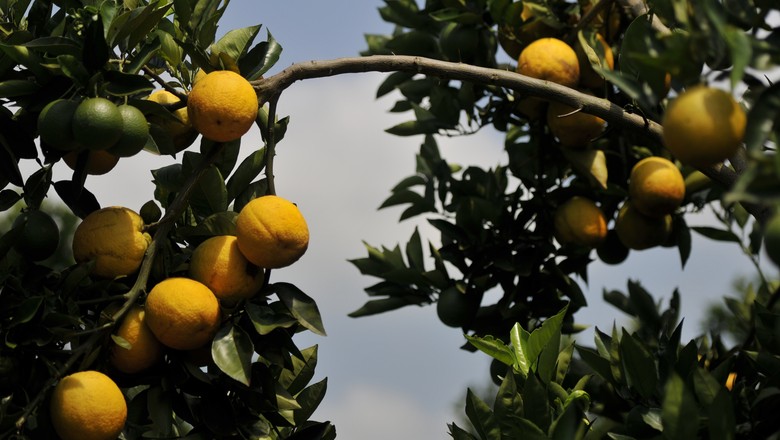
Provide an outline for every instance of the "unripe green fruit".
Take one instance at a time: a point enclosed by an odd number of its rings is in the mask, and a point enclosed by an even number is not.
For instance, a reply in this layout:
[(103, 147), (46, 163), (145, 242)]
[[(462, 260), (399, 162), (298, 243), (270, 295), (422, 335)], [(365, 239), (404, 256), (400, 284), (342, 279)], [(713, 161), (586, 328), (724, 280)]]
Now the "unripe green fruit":
[(130, 157), (141, 151), (144, 147), (149, 137), (149, 126), (143, 113), (138, 108), (125, 104), (117, 107), (122, 118), (122, 133), (120, 138), (113, 146), (108, 149), (108, 152), (119, 157)]
[(33, 261), (38, 261), (43, 260), (53, 255), (59, 244), (59, 229), (55, 221), (47, 214), (38, 210), (30, 210), (19, 215), (15, 220), (13, 224), (13, 228), (23, 225), (20, 235), (14, 245), (14, 249), (20, 254)]
[(61, 99), (53, 101), (46, 105), (39, 115), (38, 120), (38, 132), (43, 143), (60, 150), (67, 151), (71, 151), (77, 149), (80, 145), (75, 139), (72, 132), (72, 126), (73, 116), (78, 105), (76, 101)]
[(72, 124), (72, 131), (75, 139), (88, 149), (97, 150), (105, 150), (115, 145), (122, 135), (123, 129), (123, 122), (121, 113), (114, 103), (104, 98), (89, 98), (81, 102), (74, 112)]

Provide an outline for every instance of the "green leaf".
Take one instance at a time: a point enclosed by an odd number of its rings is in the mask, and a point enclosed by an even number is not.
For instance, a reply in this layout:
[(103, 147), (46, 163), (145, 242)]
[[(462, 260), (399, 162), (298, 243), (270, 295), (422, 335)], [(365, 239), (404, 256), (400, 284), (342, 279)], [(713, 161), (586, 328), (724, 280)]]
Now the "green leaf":
[(86, 86), (89, 81), (90, 75), (86, 68), (79, 58), (69, 55), (59, 55), (56, 59), (63, 74), (81, 86)]
[(540, 378), (546, 383), (553, 379), (556, 373), (555, 364), (559, 353), (562, 323), (568, 307), (565, 307), (555, 315), (545, 320), (542, 326), (531, 332), (525, 345), (525, 357), (530, 361), (532, 370), (536, 371)]
[(268, 287), (270, 291), (276, 294), (302, 326), (321, 336), (327, 336), (322, 323), (320, 313), (314, 300), (292, 284), (286, 283), (276, 283)]
[(28, 177), (23, 186), (23, 197), (27, 206), (35, 208), (39, 207), (43, 200), (45, 198), (52, 183), (52, 165), (49, 164), (36, 171)]
[(508, 366), (513, 366), (515, 363), (512, 348), (508, 346), (502, 341), (490, 335), (480, 336), (464, 334), (464, 336), (471, 345)]
[(254, 346), (250, 337), (244, 330), (229, 322), (221, 327), (215, 336), (211, 346), (212, 357), (216, 365), (226, 374), (233, 379), (247, 386), (250, 385), (252, 357), (254, 353)]
[(419, 305), (430, 301), (418, 295), (405, 295), (401, 296), (394, 296), (386, 298), (367, 301), (362, 307), (348, 314), (348, 316), (354, 318), (368, 316), (387, 312), (411, 305)]
[(744, 141), (748, 151), (754, 153), (761, 152), (766, 141), (772, 134), (776, 119), (780, 113), (780, 83), (774, 83), (762, 91), (755, 101), (748, 114), (748, 118)]
[(454, 423), (450, 423), (452, 424), (448, 424), (449, 432), (453, 439), (454, 440), (477, 440), (477, 438), (473, 435), (467, 431), (461, 428)]
[(526, 347), (530, 334), (520, 326), (517, 322), (512, 328), (510, 332), (510, 339), (514, 355), (513, 357), (515, 370), (521, 373), (524, 377), (529, 375), (531, 367), (535, 360), (528, 357), (528, 348)]
[(40, 89), (40, 86), (35, 82), (27, 80), (6, 80), (0, 82), (0, 98), (13, 98), (32, 94), (36, 92)]
[(300, 351), (301, 358), (296, 356), (291, 359), (292, 365), (292, 369), (284, 369), (279, 376), (279, 383), (283, 385), (292, 395), (296, 395), (302, 391), (313, 377), (315, 372), (315, 368), (317, 364), (318, 352), (318, 347), (315, 345)]
[(212, 166), (206, 169), (193, 189), (190, 199), (190, 206), (197, 212), (204, 216), (219, 212), (227, 211), (228, 205), (228, 198), (227, 191), (223, 177), (216, 167)]
[(295, 396), (297, 401), (301, 408), (294, 412), (294, 418), (296, 426), (302, 426), (311, 416), (315, 411), (323, 399), (327, 389), (327, 378), (326, 378), (306, 388), (299, 394)]
[(113, 70), (105, 72), (104, 77), (106, 81), (105, 91), (112, 96), (123, 97), (152, 91), (155, 87), (149, 80), (142, 75), (124, 73)]
[(691, 229), (700, 234), (715, 241), (719, 241), (741, 243), (740, 239), (734, 232), (727, 230), (718, 229), (713, 227), (703, 226), (697, 227), (691, 227)]
[(688, 440), (696, 437), (699, 425), (698, 422), (699, 415), (697, 403), (693, 394), (686, 386), (682, 378), (677, 374), (673, 372), (666, 383), (662, 407), (663, 419), (663, 434), (665, 439), (674, 440)]
[(416, 228), (406, 247), (406, 254), (410, 269), (411, 268), (423, 272), (425, 269), (424, 258), (422, 250), (422, 244), (418, 228)]
[(234, 29), (229, 31), (217, 42), (210, 46), (211, 54), (218, 54), (222, 53), (226, 54), (235, 60), (240, 60), (243, 55), (247, 52), (258, 33), (262, 25), (256, 25), (238, 29)]
[(523, 387), (522, 396), (523, 401), (529, 403), (524, 406), (525, 417), (544, 432), (548, 431), (551, 421), (550, 407), (548, 393), (543, 384), (534, 374), (529, 374)]
[(736, 438), (736, 421), (734, 404), (730, 395), (725, 387), (721, 387), (710, 404), (708, 409), (709, 419), (708, 431), (710, 440), (732, 440)]
[(467, 399), (465, 411), (468, 418), (481, 440), (501, 440), (501, 431), (497, 423), (495, 416), (487, 404), (469, 389), (467, 391)]
[(241, 163), (228, 180), (226, 185), (227, 191), (227, 196), (229, 201), (234, 200), (240, 192), (244, 190), (262, 171), (265, 167), (266, 152), (266, 148), (264, 147), (249, 154)]
[(273, 303), (270, 305), (260, 305), (248, 303), (245, 308), (247, 314), (252, 322), (255, 329), (260, 335), (266, 335), (279, 328), (289, 328), (297, 323), (297, 319), (290, 315), (286, 308), (282, 307), (283, 311)]
[(497, 392), (494, 404), (494, 409), (495, 417), (500, 426), (502, 431), (509, 431), (514, 424), (513, 421), (514, 418), (522, 418), (524, 403), (522, 397), (518, 392), (517, 385), (515, 381), (514, 374), (510, 373), (506, 374)]
[(269, 31), (267, 34), (267, 41), (258, 44), (248, 52), (246, 56), (239, 60), (239, 66), (243, 75), (250, 81), (258, 79), (276, 64), (282, 52), (282, 46), (277, 42)]
[(436, 120), (429, 120), (421, 121), (415, 120), (413, 121), (405, 121), (385, 130), (388, 133), (398, 136), (410, 136), (424, 134), (437, 134), (441, 129), (447, 127)]
[(655, 358), (643, 344), (624, 330), (623, 335), (620, 341), (620, 350), (623, 367), (626, 377), (627, 384), (638, 392), (643, 398), (650, 399), (655, 393), (658, 382), (658, 375), (655, 365)]
[(22, 197), (19, 193), (13, 190), (9, 189), (5, 189), (0, 192), (0, 211), (5, 211), (9, 209), (15, 205)]

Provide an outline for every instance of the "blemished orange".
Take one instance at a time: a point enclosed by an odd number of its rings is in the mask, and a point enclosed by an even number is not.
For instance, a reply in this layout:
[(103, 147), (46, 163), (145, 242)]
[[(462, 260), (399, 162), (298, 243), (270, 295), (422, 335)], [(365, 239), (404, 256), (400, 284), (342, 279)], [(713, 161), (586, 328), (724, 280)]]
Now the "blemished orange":
[(523, 49), (518, 59), (517, 73), (538, 79), (551, 81), (569, 87), (576, 87), (580, 79), (580, 68), (576, 53), (568, 44), (561, 40), (554, 38), (541, 38), (531, 43)]
[(608, 231), (605, 216), (599, 207), (590, 199), (579, 196), (574, 196), (559, 206), (554, 213), (553, 222), (556, 239), (562, 244), (576, 244), (591, 247), (595, 247), (602, 243), (606, 237)]
[(633, 204), (642, 214), (652, 217), (662, 217), (675, 211), (681, 204), (685, 196), (685, 182), (681, 173), (675, 164), (669, 160), (659, 156), (651, 156), (641, 160), (634, 165), (630, 174), (629, 187), (629, 195)]
[(745, 133), (747, 120), (745, 112), (733, 97), (727, 92), (704, 85), (696, 85), (686, 90), (670, 103), (662, 119), (664, 145), (672, 154), (684, 164), (699, 168), (715, 165), (733, 156), (741, 146)]
[(146, 316), (146, 322), (154, 335), (165, 346), (179, 350), (190, 350), (203, 346), (211, 340), (221, 324), (220, 306), (216, 297), (208, 287), (197, 281), (182, 277), (173, 277), (164, 280), (154, 286), (147, 296), (145, 304)]
[(163, 355), (163, 347), (146, 324), (145, 309), (140, 306), (134, 306), (127, 313), (117, 328), (115, 334), (129, 344), (129, 348), (121, 346), (115, 343), (111, 346), (110, 363), (118, 370), (124, 373), (131, 374), (137, 373), (147, 369), (161, 360)]
[(629, 200), (623, 204), (618, 213), (615, 223), (615, 230), (620, 240), (627, 248), (635, 250), (643, 250), (658, 246), (664, 243), (671, 233), (673, 224), (671, 215), (667, 215), (660, 217), (650, 217), (643, 214), (634, 207), (632, 202)]
[(193, 252), (189, 266), (189, 273), (190, 277), (204, 284), (211, 289), (215, 296), (220, 300), (237, 301), (250, 298), (256, 294), (262, 286), (264, 279), (264, 273), (263, 269), (249, 262), (239, 249), (236, 236), (222, 235), (212, 237), (199, 244)]
[(150, 235), (143, 231), (143, 219), (134, 211), (125, 207), (113, 206), (100, 209), (89, 214), (75, 229), (72, 246), (74, 260), (80, 264), (94, 259), (91, 274), (105, 278), (114, 278), (135, 273), (141, 264), (151, 239)]
[(257, 116), (259, 104), (256, 92), (250, 83), (240, 75), (231, 71), (221, 70), (210, 72), (198, 80), (194, 85), (188, 97), (187, 109), (189, 117), (193, 127), (206, 138), (219, 142), (228, 142), (239, 138), (245, 134), (253, 125)]
[(286, 267), (297, 261), (307, 250), (309, 242), (309, 231), (305, 219), (296, 205), (286, 199), (273, 195), (268, 195), (254, 199), (244, 206), (237, 217), (236, 224), (236, 233), (238, 246), (244, 256), (251, 262), (259, 267), (269, 269)]
[(123, 394), (114, 381), (103, 373), (92, 370), (88, 370), (74, 373), (61, 379), (52, 392), (50, 403), (50, 415), (53, 427), (62, 440), (115, 440), (123, 430), (127, 417), (127, 405)]
[(557, 102), (551, 102), (548, 107), (547, 114), (547, 123), (551, 132), (560, 142), (562, 146), (572, 148), (585, 148), (591, 141), (599, 136), (603, 132), (606, 122), (599, 117), (583, 112), (564, 104)]

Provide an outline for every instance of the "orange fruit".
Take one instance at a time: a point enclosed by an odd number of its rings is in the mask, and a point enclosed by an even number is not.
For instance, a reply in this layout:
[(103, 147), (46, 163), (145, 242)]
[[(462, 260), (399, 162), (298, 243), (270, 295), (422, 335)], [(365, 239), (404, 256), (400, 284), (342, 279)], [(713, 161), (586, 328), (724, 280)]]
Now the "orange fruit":
[(518, 59), (517, 73), (543, 80), (551, 81), (569, 87), (576, 87), (580, 79), (580, 68), (576, 53), (567, 43), (555, 38), (542, 38), (533, 42), (524, 48)]
[(547, 112), (547, 122), (551, 132), (560, 142), (562, 146), (572, 148), (585, 148), (591, 141), (599, 136), (603, 131), (606, 123), (603, 119), (558, 102), (550, 102)]
[[(579, 41), (574, 48), (577, 54), (580, 67), (580, 85), (589, 88), (601, 88), (604, 84), (604, 78), (598, 73), (594, 69), (581, 43)], [(594, 38), (595, 48), (593, 48), (599, 58), (600, 66), (610, 70), (614, 70), (614, 57), (612, 49), (601, 34), (595, 33)]]
[(607, 235), (607, 227), (606, 220), (602, 211), (592, 200), (579, 196), (574, 196), (559, 206), (553, 214), (553, 223), (556, 239), (562, 244), (575, 244), (590, 247), (596, 247), (604, 241)]
[(115, 168), (120, 158), (106, 150), (83, 150), (79, 151), (70, 151), (63, 156), (63, 160), (67, 166), (73, 170), (77, 168), (80, 155), (86, 155), (85, 172), (89, 175), (102, 175), (106, 174)]
[(257, 116), (259, 104), (255, 90), (249, 82), (239, 74), (231, 71), (222, 70), (208, 73), (194, 84), (188, 98), (187, 109), (190, 120), (194, 128), (208, 139), (219, 142), (228, 142), (239, 138), (245, 134), (253, 125)]
[(134, 306), (129, 310), (116, 330), (115, 335), (130, 345), (127, 347), (114, 343), (111, 347), (110, 363), (118, 370), (124, 373), (131, 374), (140, 372), (150, 367), (160, 361), (163, 355), (163, 347), (146, 324), (146, 317), (144, 308), (140, 306)]
[(662, 217), (675, 211), (681, 204), (685, 196), (685, 182), (681, 173), (675, 164), (665, 158), (652, 156), (645, 158), (636, 163), (632, 169), (629, 182), (629, 193), (633, 206), (644, 215), (655, 217)]
[(309, 241), (309, 231), (305, 220), (297, 206), (287, 200), (277, 196), (269, 195), (256, 198), (245, 205), (238, 215), (236, 222), (236, 232), (238, 247), (247, 259), (257, 266), (268, 269), (286, 267), (298, 260), (306, 251)]
[(50, 403), (50, 415), (53, 427), (62, 440), (115, 440), (123, 430), (127, 417), (127, 405), (123, 394), (114, 381), (104, 374), (97, 371), (88, 370), (74, 373), (61, 379), (52, 392)]
[(248, 261), (240, 251), (236, 236), (223, 235), (209, 238), (197, 246), (192, 255), (189, 266), (189, 273), (190, 277), (204, 284), (211, 289), (215, 296), (221, 300), (236, 301), (249, 298), (255, 295), (261, 288), (264, 280), (264, 271)]
[(76, 227), (73, 238), (72, 248), (75, 261), (79, 263), (94, 261), (91, 274), (105, 278), (114, 278), (135, 273), (141, 265), (147, 248), (151, 240), (150, 235), (143, 231), (143, 220), (140, 215), (128, 208), (115, 206), (100, 209), (91, 213)]
[(632, 201), (626, 201), (620, 209), (616, 218), (615, 229), (620, 240), (627, 248), (635, 250), (642, 250), (647, 249), (661, 245), (665, 242), (671, 233), (673, 224), (671, 215), (667, 215), (660, 217), (650, 217), (643, 214), (633, 206)]
[[(172, 112), (172, 118), (163, 117), (156, 114), (149, 114), (148, 121), (160, 127), (171, 136), (174, 147), (176, 151), (180, 151), (190, 146), (198, 138), (198, 132), (193, 128), (189, 118), (186, 106), (177, 109)], [(149, 95), (148, 100), (158, 103), (164, 106), (171, 106), (181, 101), (177, 96), (166, 90), (162, 89), (156, 91)]]
[(684, 164), (699, 168), (712, 166), (733, 156), (741, 146), (745, 132), (747, 120), (745, 112), (731, 95), (724, 91), (703, 85), (696, 85), (686, 90), (670, 103), (662, 119), (663, 135), (663, 143), (671, 153)]
[(188, 278), (174, 277), (162, 281), (153, 287), (147, 296), (145, 305), (146, 315), (146, 322), (154, 335), (164, 345), (177, 350), (192, 350), (203, 346), (212, 340), (221, 323), (220, 307), (217, 299), (209, 288), (200, 282)]

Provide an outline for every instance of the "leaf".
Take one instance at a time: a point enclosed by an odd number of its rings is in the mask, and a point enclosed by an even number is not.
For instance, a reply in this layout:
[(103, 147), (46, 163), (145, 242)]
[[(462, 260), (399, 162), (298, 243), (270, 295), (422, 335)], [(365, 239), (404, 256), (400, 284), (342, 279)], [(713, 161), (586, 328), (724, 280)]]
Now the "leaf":
[(663, 434), (665, 439), (674, 440), (685, 440), (696, 438), (696, 434), (698, 430), (698, 420), (699, 414), (697, 404), (693, 395), (686, 386), (682, 378), (677, 373), (673, 372), (666, 383), (662, 407), (663, 419)]
[(469, 420), (479, 436), (483, 440), (501, 440), (501, 432), (494, 415), (486, 403), (469, 389), (467, 391), (467, 399), (465, 412)]
[(228, 205), (228, 198), (227, 191), (223, 177), (216, 167), (210, 166), (202, 175), (193, 189), (190, 199), (190, 206), (197, 212), (204, 216), (219, 212), (227, 211)]
[(512, 328), (510, 332), (510, 339), (514, 355), (513, 357), (515, 370), (521, 373), (524, 377), (529, 375), (534, 360), (527, 357), (528, 350), (526, 346), (530, 335), (527, 331), (522, 328), (518, 322)]
[(15, 205), (18, 201), (22, 199), (21, 195), (15, 191), (10, 189), (5, 189), (0, 192), (0, 211), (5, 211), (9, 209)]
[(81, 59), (88, 71), (94, 72), (103, 67), (108, 61), (110, 57), (110, 50), (105, 38), (103, 21), (98, 19), (89, 22), (84, 33), (85, 37)]
[(494, 405), (494, 411), (496, 419), (501, 427), (502, 431), (506, 431), (510, 430), (513, 424), (513, 418), (522, 418), (524, 403), (522, 397), (518, 392), (517, 385), (515, 381), (514, 374), (510, 372), (503, 379), (496, 394)]
[(101, 208), (99, 203), (94, 195), (85, 188), (69, 180), (63, 180), (54, 183), (55, 190), (59, 196), (63, 201), (71, 210), (76, 216), (83, 219), (90, 213)]
[(247, 386), (250, 385), (252, 357), (254, 353), (254, 346), (251, 339), (244, 330), (230, 322), (220, 328), (213, 340), (211, 349), (212, 357), (216, 365), (226, 374), (233, 379)]
[(252, 322), (255, 329), (260, 335), (266, 335), (278, 328), (289, 328), (298, 323), (296, 319), (288, 313), (280, 313), (277, 307), (273, 307), (273, 305), (260, 305), (248, 303), (245, 308), (247, 314)]
[(296, 426), (302, 426), (311, 416), (315, 411), (323, 399), (327, 389), (327, 378), (326, 378), (304, 389), (301, 393), (296, 396), (296, 400), (301, 407), (293, 413)]
[(30, 95), (36, 92), (40, 89), (40, 86), (35, 82), (27, 80), (6, 80), (0, 82), (0, 98), (13, 98), (21, 96)]
[(103, 75), (106, 80), (105, 91), (112, 96), (123, 97), (152, 91), (155, 87), (149, 80), (142, 75), (130, 74), (113, 70), (109, 70)]
[(218, 54), (222, 53), (226, 54), (235, 60), (240, 60), (242, 56), (246, 53), (260, 30), (261, 25), (256, 25), (228, 31), (220, 40), (210, 46), (210, 49), (213, 54)]
[(250, 81), (259, 79), (264, 74), (275, 65), (279, 58), (282, 51), (282, 46), (277, 42), (269, 31), (267, 33), (267, 41), (258, 44), (248, 52), (244, 58), (239, 60), (239, 66), (243, 75)]
[(302, 326), (321, 336), (327, 336), (322, 323), (320, 313), (314, 300), (292, 284), (286, 283), (276, 283), (268, 287), (270, 291), (276, 294)]
[(524, 406), (525, 417), (544, 432), (548, 431), (551, 421), (551, 416), (548, 395), (547, 391), (544, 386), (534, 374), (529, 374), (523, 387), (522, 396), (523, 401), (530, 403)]
[(362, 307), (348, 314), (348, 316), (354, 318), (368, 316), (395, 310), (408, 305), (420, 305), (426, 302), (430, 302), (426, 299), (418, 295), (406, 295), (402, 296), (394, 296), (386, 298), (367, 301)]
[(23, 189), (23, 197), (27, 206), (29, 207), (38, 208), (46, 196), (51, 185), (52, 175), (52, 165), (46, 165), (32, 174), (25, 182)]
[(227, 191), (227, 196), (229, 201), (234, 200), (240, 192), (244, 190), (262, 171), (265, 167), (266, 152), (266, 148), (264, 147), (249, 154), (241, 163), (227, 181), (226, 185)]
[(449, 432), (453, 439), (454, 440), (477, 440), (477, 438), (473, 435), (467, 431), (461, 428), (454, 423), (450, 423), (452, 424), (448, 424)]
[(620, 341), (620, 351), (627, 384), (638, 392), (644, 399), (650, 399), (655, 393), (658, 381), (658, 374), (656, 370), (654, 357), (647, 348), (642, 345), (641, 341), (637, 341), (634, 336), (628, 333), (624, 329), (623, 336)]
[(387, 133), (399, 136), (410, 136), (424, 134), (437, 134), (441, 128), (446, 128), (443, 124), (434, 120), (430, 120), (422, 121), (414, 120), (400, 123), (392, 127), (385, 130)]
[(285, 368), (279, 376), (279, 383), (283, 385), (291, 395), (296, 395), (302, 391), (308, 384), (314, 375), (318, 357), (318, 347), (315, 345), (300, 351), (301, 358), (292, 357), (292, 369)]
[(697, 227), (689, 228), (706, 237), (716, 241), (721, 241), (730, 242), (741, 243), (740, 239), (734, 232), (727, 230), (718, 229), (713, 227), (703, 226)]
[(508, 346), (502, 341), (490, 335), (479, 336), (464, 334), (465, 337), (471, 345), (508, 366), (513, 366), (515, 363), (512, 348)]
[(560, 343), (562, 322), (567, 311), (567, 307), (565, 307), (555, 315), (546, 319), (542, 326), (531, 332), (525, 345), (525, 356), (531, 363), (531, 367), (546, 384), (554, 378), (556, 373), (555, 364), (558, 357)]
[(736, 424), (734, 404), (730, 395), (725, 387), (721, 387), (710, 404), (708, 410), (709, 415), (708, 420), (709, 420), (708, 431), (710, 440), (732, 440), (736, 438)]

